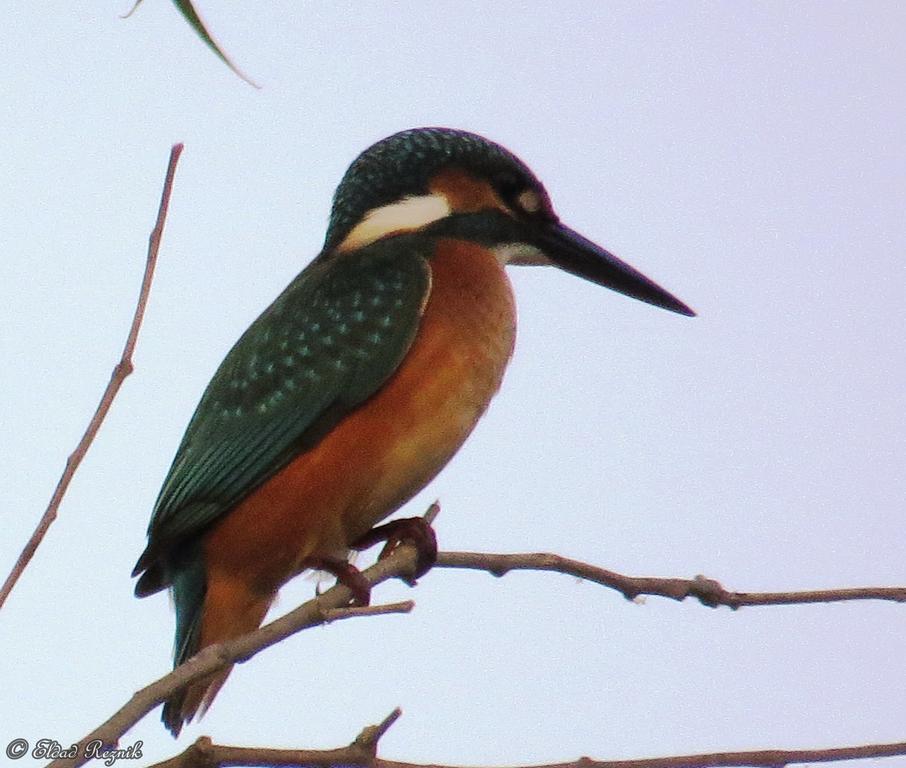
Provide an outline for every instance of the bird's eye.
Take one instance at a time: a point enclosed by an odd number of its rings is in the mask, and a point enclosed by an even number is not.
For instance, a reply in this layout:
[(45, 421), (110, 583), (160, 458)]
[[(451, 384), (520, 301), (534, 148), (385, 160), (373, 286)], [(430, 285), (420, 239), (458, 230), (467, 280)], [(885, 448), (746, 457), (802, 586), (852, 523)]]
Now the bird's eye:
[(520, 211), (531, 215), (539, 212), (542, 207), (542, 199), (538, 192), (532, 189), (525, 189), (515, 197), (515, 202)]
[(530, 217), (553, 215), (547, 195), (542, 188), (537, 187), (526, 179), (511, 174), (501, 173), (494, 180), (494, 187), (501, 199), (514, 214)]

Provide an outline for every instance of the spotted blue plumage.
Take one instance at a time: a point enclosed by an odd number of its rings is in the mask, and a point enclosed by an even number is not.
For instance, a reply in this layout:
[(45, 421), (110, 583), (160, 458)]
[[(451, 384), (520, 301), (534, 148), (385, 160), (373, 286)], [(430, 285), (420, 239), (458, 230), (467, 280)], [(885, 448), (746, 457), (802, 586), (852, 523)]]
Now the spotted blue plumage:
[(138, 595), (150, 594), (170, 585), (183, 563), (193, 559), (186, 550), (205, 529), (379, 388), (398, 366), (414, 338), (430, 285), (429, 266), (416, 238), (399, 238), (348, 254), (320, 257), (296, 277), (240, 338), (215, 373), (192, 418), (158, 498), (149, 527), (149, 542), (136, 567), (136, 574), (145, 571), (135, 588)]

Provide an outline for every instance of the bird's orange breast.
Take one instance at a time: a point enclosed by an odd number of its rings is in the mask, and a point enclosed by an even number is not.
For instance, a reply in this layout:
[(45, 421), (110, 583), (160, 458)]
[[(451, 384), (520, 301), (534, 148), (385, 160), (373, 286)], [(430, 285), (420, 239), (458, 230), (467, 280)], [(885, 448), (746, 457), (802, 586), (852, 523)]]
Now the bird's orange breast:
[(498, 388), (515, 342), (515, 308), (509, 281), (493, 253), (477, 245), (450, 239), (439, 240), (431, 263), (431, 291), (413, 344), (397, 370), (373, 396), (345, 417), (314, 446), (297, 457), (229, 512), (205, 539), (205, 562), (209, 577), (240, 581), (255, 591), (272, 592), (316, 558), (344, 554), (349, 544), (399, 507), (433, 478), (465, 441)]

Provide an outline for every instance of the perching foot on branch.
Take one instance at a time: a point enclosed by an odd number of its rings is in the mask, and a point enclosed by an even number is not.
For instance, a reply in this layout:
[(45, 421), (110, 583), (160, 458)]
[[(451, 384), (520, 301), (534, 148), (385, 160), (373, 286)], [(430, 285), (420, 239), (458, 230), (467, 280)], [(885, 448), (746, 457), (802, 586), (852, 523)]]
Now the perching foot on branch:
[(437, 560), (438, 548), (436, 536), (431, 524), (424, 517), (414, 517), (394, 520), (374, 528), (352, 544), (352, 548), (361, 551), (369, 548), (375, 544), (383, 541), (385, 544), (379, 556), (379, 560), (385, 558), (401, 544), (411, 544), (417, 551), (417, 559), (415, 568), (411, 576), (404, 579), (410, 586), (414, 586), (417, 580), (433, 567)]
[(360, 570), (345, 560), (339, 558), (323, 557), (311, 562), (309, 567), (329, 573), (335, 577), (338, 583), (348, 588), (353, 593), (352, 604), (363, 607), (370, 605), (371, 585), (362, 575)]

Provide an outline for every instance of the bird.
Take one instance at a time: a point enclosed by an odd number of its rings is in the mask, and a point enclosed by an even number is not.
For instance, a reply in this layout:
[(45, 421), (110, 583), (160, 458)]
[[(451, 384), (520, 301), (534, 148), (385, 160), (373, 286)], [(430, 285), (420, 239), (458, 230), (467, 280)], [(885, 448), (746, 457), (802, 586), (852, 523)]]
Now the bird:
[[(695, 314), (688, 306), (628, 264), (560, 222), (544, 186), (524, 162), (506, 148), (473, 132), (428, 126), (401, 131), (374, 143), (351, 163), (334, 194), (323, 248), (239, 338), (213, 375), (189, 423), (153, 508), (146, 547), (133, 571), (139, 598), (170, 589), (176, 612), (174, 667), (204, 648), (258, 628), (282, 585), (306, 570), (325, 570), (350, 587), (358, 602), (368, 602), (368, 585), (348, 559), (349, 552), (383, 538), (421, 540), (419, 574), (429, 567), (437, 545), (407, 521), (375, 527), (423, 488), (458, 451), (496, 394), (515, 346), (516, 310), (506, 265), (553, 266), (638, 300), (690, 317)], [(228, 676), (229, 669), (195, 682), (165, 702), (161, 719), (175, 738), (185, 724), (206, 711)]]

